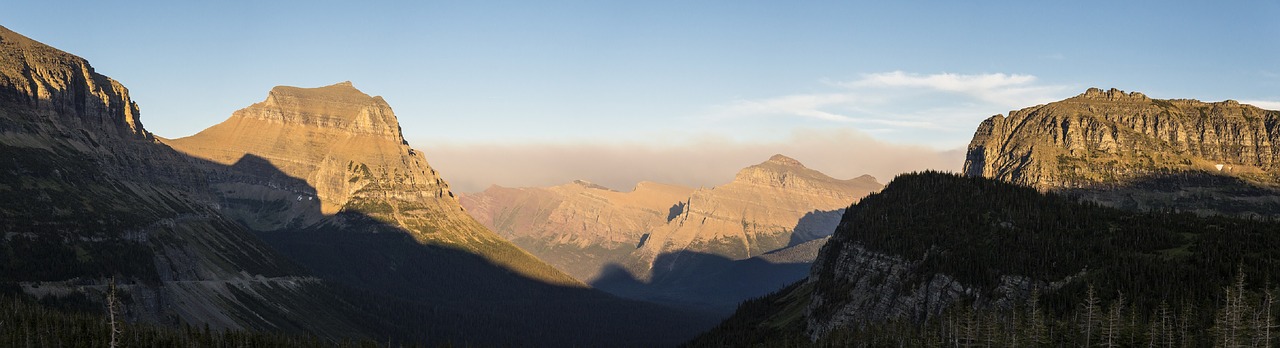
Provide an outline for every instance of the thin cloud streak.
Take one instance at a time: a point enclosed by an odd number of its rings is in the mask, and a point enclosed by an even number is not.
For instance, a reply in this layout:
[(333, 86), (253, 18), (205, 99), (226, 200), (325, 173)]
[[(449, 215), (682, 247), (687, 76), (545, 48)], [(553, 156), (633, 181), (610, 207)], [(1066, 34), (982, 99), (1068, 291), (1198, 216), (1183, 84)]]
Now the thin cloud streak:
[(1252, 100), (1244, 100), (1239, 102), (1243, 104), (1247, 104), (1259, 107), (1259, 108), (1271, 110), (1280, 110), (1280, 101), (1274, 101)]
[[(824, 84), (837, 90), (823, 93), (797, 94), (751, 100), (738, 100), (712, 108), (713, 118), (724, 119), (759, 116), (790, 116), (857, 125), (876, 125), (898, 130), (921, 129), (956, 129), (957, 124), (968, 124), (978, 119), (997, 113), (1045, 103), (1068, 96), (1069, 86), (1040, 84), (1034, 75), (997, 73), (985, 74), (963, 74), (945, 73), (925, 75), (898, 71), (887, 72), (866, 74), (857, 80), (840, 82), (824, 81)], [(929, 106), (940, 102), (952, 106), (944, 107)]]
[(478, 192), (494, 184), (506, 187), (535, 187), (560, 185), (579, 178), (621, 191), (630, 191), (638, 181), (650, 181), (696, 187), (709, 187), (729, 183), (740, 169), (766, 160), (774, 154), (783, 154), (797, 159), (809, 167), (844, 180), (869, 173), (883, 183), (900, 173), (928, 169), (958, 171), (964, 162), (963, 149), (939, 150), (922, 146), (893, 144), (876, 139), (865, 133), (851, 129), (819, 130), (795, 130), (784, 140), (773, 142), (746, 142), (711, 136), (704, 136), (673, 144), (583, 142), (571, 143), (495, 143), (491, 144), (418, 142), (433, 167), (438, 170), (457, 192)]

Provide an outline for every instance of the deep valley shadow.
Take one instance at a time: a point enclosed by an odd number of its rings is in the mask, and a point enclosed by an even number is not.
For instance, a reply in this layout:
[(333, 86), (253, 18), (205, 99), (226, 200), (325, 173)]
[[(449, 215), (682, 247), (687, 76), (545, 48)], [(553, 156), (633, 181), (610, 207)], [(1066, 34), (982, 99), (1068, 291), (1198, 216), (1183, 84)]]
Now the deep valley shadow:
[(609, 264), (600, 272), (601, 276), (591, 283), (592, 286), (620, 296), (675, 306), (698, 308), (715, 312), (721, 316), (727, 316), (744, 300), (768, 294), (807, 276), (810, 267), (810, 263), (774, 263), (758, 258), (735, 260), (712, 254), (687, 251), (662, 254), (655, 259), (652, 278), (647, 282), (640, 279), (620, 264)]
[(701, 311), (679, 309), (624, 299), (593, 289), (548, 284), (497, 265), (472, 252), (442, 245), (422, 244), (401, 227), (385, 223), (359, 212), (345, 210), (331, 216), (323, 216), (313, 188), (301, 179), (289, 177), (260, 157), (247, 156), (232, 166), (213, 169), (225, 183), (252, 184), (261, 190), (279, 192), (256, 195), (264, 198), (257, 201), (240, 197), (225, 202), (238, 210), (253, 211), (259, 219), (272, 214), (298, 215), (283, 217), (290, 221), (324, 221), (320, 223), (257, 233), (267, 244), (324, 278), (352, 288), (344, 292), (373, 297), (348, 299), (353, 305), (395, 325), (395, 331), (407, 340), (436, 344), (449, 342), (491, 345), (550, 346), (671, 346), (686, 340), (715, 324), (716, 317)]
[[(687, 251), (668, 252), (657, 256), (652, 265), (652, 276), (647, 280), (641, 279), (624, 265), (615, 263), (606, 265), (598, 272), (599, 276), (590, 282), (591, 286), (619, 296), (687, 308), (700, 308), (724, 315), (729, 314), (743, 301), (773, 292), (806, 277), (823, 240), (834, 232), (845, 210), (837, 209), (828, 211), (817, 210), (807, 213), (798, 221), (786, 246), (751, 258), (736, 260), (710, 253)], [(682, 203), (670, 208), (673, 214), (684, 209)], [(641, 245), (648, 239), (646, 235), (641, 237)], [(799, 247), (807, 243), (815, 244)]]

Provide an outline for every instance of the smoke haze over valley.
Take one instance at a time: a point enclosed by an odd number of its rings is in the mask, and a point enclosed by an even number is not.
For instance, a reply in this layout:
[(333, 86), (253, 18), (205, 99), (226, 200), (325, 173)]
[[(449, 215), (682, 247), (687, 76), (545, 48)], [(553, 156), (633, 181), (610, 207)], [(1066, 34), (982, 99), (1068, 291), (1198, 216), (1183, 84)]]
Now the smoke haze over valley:
[(775, 142), (745, 142), (711, 136), (662, 144), (640, 143), (576, 143), (572, 142), (456, 144), (425, 139), (419, 142), (433, 163), (458, 192), (474, 193), (493, 185), (508, 187), (554, 186), (576, 180), (584, 180), (620, 191), (630, 191), (638, 181), (653, 181), (693, 187), (709, 187), (729, 182), (737, 170), (777, 153), (787, 154), (818, 170), (837, 178), (852, 178), (866, 173), (886, 181), (899, 173), (929, 169), (958, 172), (963, 162), (963, 148), (941, 151), (925, 146), (888, 143), (856, 130), (820, 130), (804, 129), (793, 131), (783, 140)]

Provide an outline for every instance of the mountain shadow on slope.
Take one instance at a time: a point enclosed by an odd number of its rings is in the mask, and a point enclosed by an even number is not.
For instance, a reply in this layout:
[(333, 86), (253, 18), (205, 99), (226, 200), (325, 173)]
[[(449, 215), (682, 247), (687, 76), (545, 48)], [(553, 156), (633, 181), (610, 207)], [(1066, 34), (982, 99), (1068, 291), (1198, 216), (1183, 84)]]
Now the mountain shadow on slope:
[[(421, 243), (400, 227), (355, 210), (344, 210), (329, 218), (340, 223), (324, 223), (304, 228), (256, 232), (267, 244), (321, 276), (361, 292), (380, 297), (381, 304), (363, 303), (377, 316), (390, 320), (403, 319), (409, 321), (406, 339), (430, 343), (461, 342), (490, 345), (559, 346), (563, 345), (658, 346), (673, 345), (714, 324), (712, 317), (697, 311), (681, 310), (620, 298), (592, 289), (549, 284), (494, 264), (473, 252), (444, 245)], [(288, 193), (277, 194), (264, 190), (260, 196), (269, 198), (256, 201), (242, 198), (228, 204), (239, 205), (236, 209), (265, 215), (287, 211), (296, 214), (300, 206), (309, 214), (322, 214), (317, 200), (309, 199), (306, 182), (272, 170), (270, 162), (252, 155), (247, 155), (230, 168), (235, 181), (250, 182), (257, 178)]]
[[(312, 199), (318, 190), (262, 158), (248, 156), (227, 163), (202, 160), (174, 150), (142, 127), (139, 108), (122, 85), (98, 73), (83, 59), (39, 43), (0, 27), (0, 154), (0, 224), (4, 237), (0, 242), (0, 267), (5, 287), (48, 299), (103, 301), (108, 276), (118, 281), (125, 320), (210, 327), (214, 330), (250, 330), (309, 333), (329, 339), (364, 337), (386, 340), (413, 340), (437, 344), (453, 342), (516, 345), (658, 345), (674, 341), (700, 325), (680, 312), (621, 300), (586, 289), (544, 284), (512, 274), (514, 265), (496, 266), (478, 261), (473, 251), (409, 249), (394, 255), (417, 263), (411, 256), (433, 255), (454, 273), (437, 268), (425, 273), (496, 280), (486, 282), (437, 278), (423, 288), (450, 289), (482, 284), (499, 290), (474, 289), (483, 297), (473, 300), (436, 296), (409, 301), (397, 299), (373, 287), (349, 287), (315, 278), (303, 266), (291, 261), (248, 230), (263, 226), (292, 225), (297, 218), (314, 217), (321, 211)], [(350, 212), (339, 217), (379, 231), (402, 233), (363, 213)], [(551, 303), (515, 307), (525, 292), (540, 294)], [(644, 325), (625, 323), (608, 310), (634, 314)], [(667, 326), (676, 326), (660, 335), (644, 329)], [(398, 125), (382, 123), (377, 131), (398, 131)], [(331, 262), (352, 262), (333, 254)], [(392, 265), (382, 264), (365, 269), (387, 269)], [(501, 251), (520, 253), (513, 247)]]
[[(686, 308), (700, 308), (727, 316), (741, 301), (767, 294), (805, 277), (821, 243), (828, 236), (817, 233), (793, 233), (787, 246), (750, 258), (737, 260), (713, 253), (688, 250), (665, 252), (654, 259), (650, 279), (642, 279), (624, 264), (608, 263), (599, 270), (599, 277), (589, 283), (594, 287), (619, 296)], [(833, 226), (838, 222), (843, 210), (815, 210), (804, 215), (791, 231), (818, 231), (823, 226)]]
[(591, 283), (592, 286), (619, 296), (685, 308), (698, 308), (723, 316), (729, 314), (741, 300), (757, 297), (784, 286), (804, 277), (811, 265), (807, 262), (775, 263), (758, 257), (741, 260), (735, 260), (715, 254), (690, 251), (663, 253), (655, 259), (652, 280), (647, 282), (637, 278), (625, 267), (619, 264), (611, 264), (601, 271), (601, 277)]
[(1189, 212), (1201, 215), (1222, 215), (1245, 218), (1280, 218), (1280, 187), (1267, 186), (1235, 176), (1206, 171), (1168, 171), (1148, 174), (1140, 177), (1117, 182), (1086, 185), (1079, 187), (1057, 189), (1064, 194), (1097, 202), (1107, 206), (1136, 211), (1168, 211)]
[(802, 231), (816, 231), (829, 230), (817, 226), (834, 226), (838, 224), (843, 214), (843, 209), (836, 209), (834, 210), (815, 210), (807, 213), (799, 219), (793, 231), (798, 231), (792, 234), (786, 247), (793, 247), (811, 241), (827, 237), (830, 234), (816, 233), (799, 233)]
[[(123, 180), (98, 160), (64, 144), (53, 143), (46, 149), (0, 146), (6, 160), (0, 166), (3, 175), (0, 228), (9, 236), (0, 245), (0, 281), (16, 293), (32, 295), (48, 306), (100, 310), (106, 290), (105, 278), (114, 278), (119, 285), (124, 319), (172, 326), (182, 324), (211, 327), (215, 330), (242, 329), (313, 335), (322, 339), (403, 337), (404, 330), (397, 334), (394, 323), (370, 315), (357, 303), (365, 298), (346, 296), (347, 290), (311, 277), (305, 269), (280, 255), (236, 223), (219, 215), (197, 183), (180, 186), (144, 174)], [(167, 164), (177, 165), (198, 159), (184, 159), (163, 145), (135, 143), (160, 159), (178, 160)], [(201, 255), (191, 247), (209, 249), (209, 255)], [(162, 171), (165, 163), (149, 163)]]

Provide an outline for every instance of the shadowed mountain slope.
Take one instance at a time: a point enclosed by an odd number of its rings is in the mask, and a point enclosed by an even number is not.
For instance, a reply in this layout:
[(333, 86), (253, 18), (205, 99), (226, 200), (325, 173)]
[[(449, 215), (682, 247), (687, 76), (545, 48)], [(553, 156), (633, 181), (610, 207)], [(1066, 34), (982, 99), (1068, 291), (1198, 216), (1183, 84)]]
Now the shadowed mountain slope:
[[(175, 151), (142, 128), (136, 106), (120, 84), (95, 72), (84, 60), (0, 28), (0, 174), (0, 230), (5, 236), (0, 246), (0, 289), (41, 298), (42, 303), (73, 305), (100, 312), (110, 276), (120, 284), (124, 320), (160, 324), (317, 335), (323, 341), (368, 337), (381, 342), (417, 341), (431, 344), (645, 346), (672, 345), (711, 323), (697, 314), (621, 299), (589, 289), (487, 231), (465, 215), (424, 161), (398, 139), (398, 127), (385, 103), (348, 107), (353, 98), (363, 103), (374, 99), (359, 93), (324, 94), (327, 104), (284, 87), (276, 97), (282, 117), (275, 120), (331, 128), (315, 136), (349, 141), (340, 145), (314, 141), (313, 146), (328, 152), (288, 158), (255, 155), (250, 149), (235, 149), (208, 160)], [(340, 160), (353, 161), (335, 169), (323, 164)], [(371, 145), (353, 153), (342, 146)], [(317, 173), (327, 170), (342, 173), (336, 178)], [(267, 121), (248, 130), (266, 130)], [(263, 147), (292, 146), (284, 141)]]
[(142, 126), (137, 105), (130, 99), (128, 90), (114, 80), (96, 73), (86, 60), (44, 45), (0, 26), (0, 159), (0, 229), (5, 235), (0, 247), (0, 281), (17, 286), (29, 295), (48, 298), (77, 297), (100, 301), (112, 276), (121, 286), (126, 320), (203, 325), (216, 329), (245, 329), (311, 333), (329, 337), (365, 337), (378, 335), (359, 322), (358, 311), (341, 300), (328, 286), (282, 256), (218, 210), (198, 160), (184, 156), (159, 143)]
[[(205, 167), (227, 213), (256, 231), (268, 243), (325, 278), (458, 318), (459, 325), (430, 329), (448, 332), (470, 342), (506, 344), (670, 345), (708, 325), (707, 317), (698, 312), (677, 310), (618, 298), (590, 288), (538, 259), (484, 227), (464, 212), (445, 182), (419, 152), (409, 147), (389, 106), (382, 98), (368, 96), (346, 82), (318, 88), (275, 87), (264, 101), (235, 112), (228, 120), (190, 137), (165, 141), (180, 151), (224, 165)], [(646, 318), (638, 324), (629, 319)]]
[[(391, 107), (380, 97), (370, 97), (346, 82), (318, 88), (275, 87), (266, 100), (236, 112), (227, 120), (190, 137), (165, 141), (176, 149), (193, 156), (227, 165), (251, 155), (281, 170), (289, 178), (302, 179), (298, 183), (315, 188), (312, 193), (246, 168), (214, 184), (226, 200), (254, 200), (265, 194), (277, 194), (267, 200), (286, 205), (283, 211), (265, 213), (255, 207), (233, 210), (243, 214), (242, 221), (255, 230), (272, 231), (325, 225), (340, 228), (356, 223), (343, 218), (342, 212), (358, 212), (410, 232), (419, 242), (438, 244), (469, 251), (528, 276), (556, 284), (581, 285), (570, 277), (541, 262), (485, 228), (464, 212), (445, 183), (421, 154), (407, 145)], [(303, 200), (319, 202), (319, 212), (309, 209), (294, 211), (291, 207), (305, 207)]]

